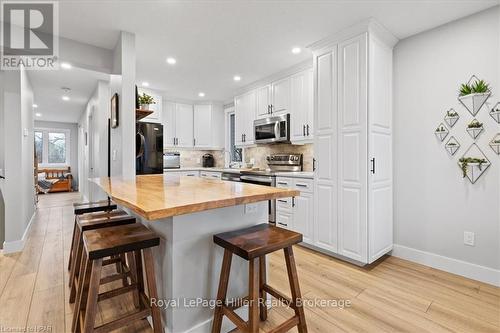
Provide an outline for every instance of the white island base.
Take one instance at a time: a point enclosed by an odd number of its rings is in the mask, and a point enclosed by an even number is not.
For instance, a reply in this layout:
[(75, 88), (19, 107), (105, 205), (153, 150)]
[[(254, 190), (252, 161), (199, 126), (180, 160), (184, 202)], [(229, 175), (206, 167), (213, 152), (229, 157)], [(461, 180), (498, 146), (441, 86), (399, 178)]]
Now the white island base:
[[(170, 302), (170, 307), (166, 303), (161, 310), (166, 332), (171, 333), (182, 333), (186, 332), (206, 333), (210, 332), (213, 315), (213, 308), (188, 303), (200, 300), (216, 300), (219, 279), (223, 256), (223, 249), (213, 242), (213, 234), (229, 231), (268, 222), (268, 201), (215, 209), (151, 221), (138, 217), (148, 227), (158, 233), (161, 238), (160, 246), (153, 249), (157, 279), (159, 300)], [(228, 295), (229, 299), (248, 296), (248, 262), (234, 254), (232, 262)], [(236, 327), (225, 317), (221, 332), (228, 332)], [(248, 317), (246, 307), (242, 307), (237, 312), (245, 321)]]

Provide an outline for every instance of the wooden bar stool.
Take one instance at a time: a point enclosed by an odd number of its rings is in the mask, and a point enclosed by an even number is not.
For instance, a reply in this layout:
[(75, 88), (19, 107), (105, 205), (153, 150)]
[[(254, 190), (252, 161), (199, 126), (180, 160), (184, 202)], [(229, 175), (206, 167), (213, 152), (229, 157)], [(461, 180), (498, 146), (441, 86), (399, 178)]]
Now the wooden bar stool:
[(97, 212), (110, 211), (117, 209), (117, 205), (109, 200), (101, 200), (103, 201), (80, 203), (74, 203), (73, 205), (74, 209), (75, 221), (73, 229), (72, 240), (69, 259), (68, 262), (68, 269), (70, 271), (73, 258), (73, 254), (75, 243), (76, 216), (84, 214)]
[[(159, 245), (159, 237), (142, 224), (137, 223), (120, 226), (103, 228), (83, 232), (84, 253), (80, 273), (82, 280), (78, 287), (77, 300), (73, 315), (72, 332), (108, 332), (128, 324), (132, 321), (143, 319), (151, 315), (152, 317), (154, 333), (163, 333), (160, 310), (157, 306), (151, 306), (151, 299), (158, 299), (153, 258), (151, 248)], [(132, 283), (121, 288), (99, 293), (99, 286), (107, 281), (101, 278), (102, 267), (104, 262), (103, 258), (123, 255), (124, 254), (134, 254), (126, 258), (133, 258), (135, 271), (132, 275)], [(134, 300), (138, 300), (136, 307), (137, 311), (94, 328), (98, 302), (128, 292), (133, 292)], [(148, 291), (146, 296), (143, 276), (145, 272)], [(144, 258), (144, 273), (142, 263), (141, 252)]]
[[(214, 242), (225, 249), (219, 284), (217, 299), (220, 306), (215, 308), (212, 333), (220, 333), (224, 314), (243, 332), (255, 333), (259, 331), (259, 314), (262, 321), (267, 320), (266, 293), (291, 306), (295, 312), (294, 316), (272, 330), (273, 333), (286, 332), (297, 325), (299, 333), (307, 333), (307, 330), (303, 307), (296, 301), (301, 299), (301, 295), (292, 246), (302, 241), (302, 234), (265, 224), (255, 226), (234, 231), (214, 235)], [(232, 257), (233, 253), (249, 261), (249, 294), (247, 298), (249, 307), (249, 319), (247, 323), (238, 315), (234, 311), (237, 307), (226, 304), (226, 300)], [(266, 266), (265, 255), (282, 249), (284, 250), (286, 264), (292, 297), (290, 299), (266, 283)]]
[[(70, 271), (70, 277), (69, 281), (70, 293), (69, 302), (72, 303), (75, 301), (77, 286), (79, 279), (79, 270), (80, 270), (83, 248), (83, 232), (89, 230), (135, 223), (136, 219), (132, 216), (121, 210), (114, 210), (116, 211), (85, 214), (76, 216), (75, 237), (75, 245), (72, 264)], [(124, 267), (125, 265), (125, 256), (114, 258), (112, 258), (104, 263), (107, 265), (112, 264), (116, 264), (118, 274), (123, 274)], [(121, 279), (126, 282), (126, 275), (121, 275)]]

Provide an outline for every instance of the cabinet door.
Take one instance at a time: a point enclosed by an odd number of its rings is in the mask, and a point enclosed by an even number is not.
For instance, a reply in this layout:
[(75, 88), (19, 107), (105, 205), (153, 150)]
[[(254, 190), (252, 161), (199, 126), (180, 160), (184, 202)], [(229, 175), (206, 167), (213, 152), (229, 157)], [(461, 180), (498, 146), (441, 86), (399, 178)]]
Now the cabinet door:
[(368, 175), (367, 128), (367, 35), (366, 33), (339, 44), (339, 57), (338, 61), (339, 83), (338, 92), (339, 96), (338, 127), (339, 134), (338, 139), (339, 153), (338, 157), (339, 179), (339, 254), (361, 262), (367, 262), (367, 179)]
[(244, 145), (243, 144), (243, 136), (245, 128), (245, 123), (246, 119), (244, 107), (244, 95), (240, 95), (242, 96), (236, 96), (234, 100), (235, 110), (235, 145), (240, 146)]
[(257, 118), (269, 116), (270, 112), (270, 108), (269, 107), (271, 103), (271, 85), (267, 85), (265, 86), (257, 89), (256, 92), (256, 116)]
[(272, 83), (272, 106), (271, 110), (273, 114), (276, 113), (284, 113), (289, 111), (290, 107), (290, 94), (291, 96), (290, 87), (290, 77)]
[(254, 126), (256, 107), (256, 95), (255, 91), (251, 91), (245, 95), (245, 120), (244, 127), (245, 125), (244, 135), (245, 145), (250, 145), (254, 144)]
[(337, 168), (336, 164), (337, 156), (337, 151), (336, 147), (337, 141), (337, 74), (336, 67), (337, 57), (336, 50), (314, 56), (315, 70), (314, 83), (317, 93), (315, 104), (314, 120), (316, 124), (314, 138), (314, 153), (316, 161), (314, 188), (314, 201), (315, 245), (333, 252), (337, 252), (338, 239), (337, 218)]
[(307, 138), (306, 126), (307, 122), (307, 98), (306, 94), (307, 90), (306, 83), (307, 77), (306, 72), (301, 72), (291, 77), (291, 90), (290, 107), (291, 137), (291, 141), (301, 141)]
[(307, 243), (312, 243), (313, 238), (314, 212), (314, 206), (313, 195), (309, 193), (302, 192), (300, 196), (294, 198), (295, 204), (293, 208), (293, 218), (292, 229), (297, 232), (303, 234), (303, 241)]
[(306, 102), (305, 110), (306, 110), (305, 114), (306, 124), (306, 134), (308, 139), (312, 140), (314, 135), (314, 83), (313, 79), (314, 77), (314, 73), (312, 69), (306, 72), (306, 76), (305, 89), (306, 90), (304, 98)]
[(212, 138), (212, 105), (194, 105), (194, 139), (193, 143), (195, 147), (202, 148), (208, 148), (213, 146), (211, 138)]
[(277, 213), (276, 211), (276, 226), (279, 227), (286, 229), (291, 229), (292, 223), (292, 215), (289, 213), (282, 212), (278, 211)]
[(174, 147), (175, 143), (174, 139), (176, 135), (175, 130), (175, 111), (176, 107), (175, 103), (171, 102), (165, 102), (163, 106), (163, 122), (164, 132), (163, 130), (164, 138), (164, 148), (170, 147)]
[(176, 110), (175, 119), (176, 129), (177, 147), (193, 147), (193, 106), (186, 104), (176, 104)]

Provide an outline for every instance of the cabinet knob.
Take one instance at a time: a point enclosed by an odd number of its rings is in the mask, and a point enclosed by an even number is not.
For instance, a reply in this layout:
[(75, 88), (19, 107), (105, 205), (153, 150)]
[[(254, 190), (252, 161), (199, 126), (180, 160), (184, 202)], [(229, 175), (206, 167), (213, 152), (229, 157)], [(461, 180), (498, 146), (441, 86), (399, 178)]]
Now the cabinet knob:
[(306, 136), (306, 125), (303, 125), (303, 136)]
[(313, 158), (313, 171), (317, 170), (316, 169), (316, 160), (317, 159)]

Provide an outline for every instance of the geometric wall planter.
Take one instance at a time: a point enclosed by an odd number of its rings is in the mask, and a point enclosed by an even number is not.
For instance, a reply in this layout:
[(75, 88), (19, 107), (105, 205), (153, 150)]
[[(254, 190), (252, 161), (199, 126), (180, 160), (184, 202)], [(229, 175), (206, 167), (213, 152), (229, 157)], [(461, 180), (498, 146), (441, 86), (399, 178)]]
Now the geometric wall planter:
[(436, 136), (442, 143), (449, 133), (449, 131), (443, 123), (441, 123), (436, 129), (434, 133), (435, 133)]
[(474, 119), (468, 124), (467, 131), (471, 137), (471, 138), (475, 140), (483, 131), (484, 130), (483, 125), (484, 124), (480, 123), (477, 119)]
[(451, 156), (455, 155), (455, 153), (459, 150), (460, 146), (459, 142), (456, 140), (454, 136), (452, 136), (447, 142), (445, 145), (445, 148), (450, 155)]
[(500, 124), (500, 102), (496, 102), (498, 103), (492, 108), (490, 112), (489, 112), (491, 116), (496, 122)]
[(480, 83), (484, 83), (483, 87), (486, 86), (487, 90), (479, 93), (475, 93), (474, 90), (470, 90), (457, 98), (465, 108), (474, 116), (478, 113), (481, 108), (490, 96), (491, 92), (483, 80), (479, 80), (474, 74), (467, 83), (466, 87), (470, 88), (474, 88), (476, 84)]
[(459, 160), (458, 165), (462, 171), (463, 177), (467, 177), (473, 185), (480, 177), (481, 177), (491, 164), (487, 158), (477, 145), (473, 143)]
[(489, 144), (493, 151), (498, 155), (500, 155), (500, 133), (498, 133), (490, 142)]
[(459, 117), (458, 113), (452, 108), (451, 109), (447, 111), (444, 119), (448, 126), (453, 127), (456, 123), (458, 121)]

